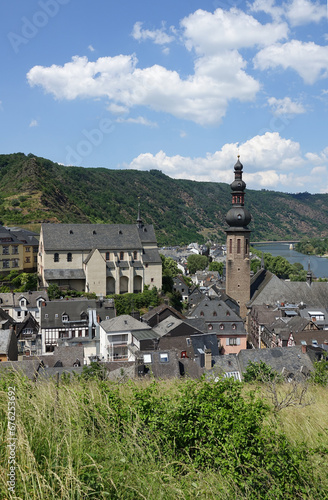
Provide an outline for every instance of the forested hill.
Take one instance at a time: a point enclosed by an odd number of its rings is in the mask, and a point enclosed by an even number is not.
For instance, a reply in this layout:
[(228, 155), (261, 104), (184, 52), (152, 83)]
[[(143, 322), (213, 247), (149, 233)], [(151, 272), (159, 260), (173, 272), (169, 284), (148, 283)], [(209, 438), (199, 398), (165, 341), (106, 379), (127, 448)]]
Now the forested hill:
[[(65, 167), (46, 159), (20, 153), (0, 156), (0, 218), (2, 225), (17, 225), (46, 222), (117, 223), (132, 223), (136, 221), (137, 215), (138, 197), (140, 198), (141, 216), (144, 222), (154, 224), (159, 244), (180, 244), (210, 239), (224, 241), (225, 216), (231, 205), (231, 197), (229, 184), (172, 179), (156, 169), (147, 172), (132, 170), (114, 170), (99, 168)], [(252, 214), (253, 220), (249, 227), (252, 231), (252, 240), (277, 239), (299, 239), (303, 236), (328, 236), (328, 195), (312, 195), (305, 193), (294, 195), (264, 190), (257, 191), (246, 189), (246, 204)], [(231, 168), (231, 180), (233, 180), (233, 169)]]

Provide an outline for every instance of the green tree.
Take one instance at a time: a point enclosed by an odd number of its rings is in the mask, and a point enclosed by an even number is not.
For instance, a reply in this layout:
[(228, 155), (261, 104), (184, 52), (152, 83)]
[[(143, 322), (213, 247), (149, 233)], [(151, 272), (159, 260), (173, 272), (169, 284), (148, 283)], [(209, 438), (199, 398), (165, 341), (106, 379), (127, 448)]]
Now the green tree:
[(224, 264), (223, 262), (211, 262), (209, 265), (209, 271), (217, 271), (222, 277), (223, 272)]
[(207, 257), (203, 255), (193, 254), (188, 257), (187, 262), (188, 269), (190, 274), (194, 274), (199, 270), (203, 270), (207, 267), (208, 263), (208, 259)]
[(262, 361), (256, 362), (249, 361), (244, 374), (243, 378), (245, 382), (266, 382), (275, 378), (280, 375), (272, 369), (269, 365)]

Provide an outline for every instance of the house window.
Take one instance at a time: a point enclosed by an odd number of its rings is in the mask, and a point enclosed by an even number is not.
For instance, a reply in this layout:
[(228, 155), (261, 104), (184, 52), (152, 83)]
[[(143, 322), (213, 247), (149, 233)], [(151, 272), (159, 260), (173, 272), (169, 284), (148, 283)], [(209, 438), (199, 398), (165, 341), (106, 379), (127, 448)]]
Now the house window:
[(59, 262), (59, 253), (54, 253), (54, 262)]
[(247, 238), (245, 241), (245, 253), (248, 254), (249, 250), (249, 241)]
[(219, 327), (222, 331), (224, 328), (224, 324), (221, 323)]
[(227, 341), (227, 345), (234, 346), (240, 345), (240, 338), (236, 338), (235, 337), (231, 338), (228, 338)]
[(10, 268), (10, 261), (8, 260), (3, 260), (3, 268)]
[(212, 330), (213, 329), (213, 325), (211, 324), (208, 325), (208, 330)]
[(120, 252), (120, 260), (124, 260), (124, 252)]
[(230, 239), (229, 242), (229, 253), (232, 253), (232, 239)]
[(26, 249), (25, 250), (26, 252), (30, 252), (30, 247), (28, 246), (24, 248)]
[(159, 356), (159, 361), (163, 363), (168, 363), (169, 361), (169, 354), (167, 353), (160, 353)]
[(106, 261), (109, 261), (110, 259), (110, 252), (106, 252)]
[(67, 314), (63, 314), (62, 316), (62, 320), (63, 322), (67, 322), (68, 320), (68, 315)]
[(154, 278), (151, 278), (151, 282), (153, 283), (154, 282)]
[(237, 253), (240, 254), (241, 252), (241, 241), (238, 237), (237, 242)]
[(78, 330), (78, 336), (81, 337), (82, 337), (82, 330)]
[(67, 262), (72, 262), (72, 253), (68, 252), (70, 253), (67, 253)]
[(236, 329), (236, 324), (232, 324), (232, 329), (236, 330), (234, 329)]
[(31, 258), (30, 257), (26, 257), (25, 259), (25, 263), (30, 263), (31, 262)]
[(9, 255), (9, 247), (3, 247), (3, 254), (5, 255)]
[(190, 338), (186, 338), (187, 347), (188, 346), (192, 345), (191, 344), (191, 339)]
[(17, 311), (17, 317), (20, 318), (21, 316), (21, 311)]
[(13, 259), (12, 263), (12, 267), (14, 268), (19, 267), (19, 263), (18, 259)]
[(133, 259), (136, 260), (137, 258), (137, 251), (134, 251), (133, 254)]
[(33, 253), (37, 253), (38, 251), (38, 247), (33, 247)]
[(12, 249), (12, 254), (18, 254), (18, 247), (17, 246), (13, 246)]
[(150, 354), (144, 354), (143, 357), (144, 364), (147, 364), (152, 363), (152, 355)]

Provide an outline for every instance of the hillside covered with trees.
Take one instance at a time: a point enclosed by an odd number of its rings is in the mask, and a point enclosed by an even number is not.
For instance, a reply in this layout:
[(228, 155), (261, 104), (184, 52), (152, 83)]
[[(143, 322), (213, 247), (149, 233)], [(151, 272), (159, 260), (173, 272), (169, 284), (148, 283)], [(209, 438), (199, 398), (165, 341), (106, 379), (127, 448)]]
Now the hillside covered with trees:
[[(8, 155), (0, 155), (0, 221), (6, 225), (38, 224), (42, 222), (105, 223), (132, 223), (136, 220), (138, 201), (140, 201), (143, 222), (154, 224), (159, 245), (184, 244), (194, 241), (203, 242), (208, 240), (225, 241), (225, 216), (232, 203), (229, 184), (172, 179), (157, 170), (143, 171), (100, 168), (67, 167), (30, 154), (17, 153)], [(326, 222), (328, 215), (328, 194), (312, 195), (308, 193), (290, 194), (264, 190), (258, 191), (246, 190), (246, 204), (252, 214), (253, 220), (250, 225), (253, 241), (300, 239), (305, 235), (309, 237), (321, 237), (328, 236), (328, 228)]]

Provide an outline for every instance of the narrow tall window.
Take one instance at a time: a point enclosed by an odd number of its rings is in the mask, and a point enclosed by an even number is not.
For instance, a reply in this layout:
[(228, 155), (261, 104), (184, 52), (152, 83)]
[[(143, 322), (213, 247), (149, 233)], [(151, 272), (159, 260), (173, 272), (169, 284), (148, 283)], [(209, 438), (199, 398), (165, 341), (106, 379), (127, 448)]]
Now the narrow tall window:
[(124, 252), (121, 251), (120, 254), (120, 260), (124, 260)]
[(249, 241), (247, 238), (245, 241), (246, 248), (245, 246), (245, 250), (246, 256), (249, 252)]
[(137, 251), (134, 251), (133, 254), (133, 259), (136, 260), (137, 258)]
[(59, 253), (55, 253), (54, 256), (54, 262), (59, 262)]
[(231, 255), (232, 251), (232, 239), (230, 239), (229, 242), (229, 252)]
[(239, 239), (237, 239), (237, 253), (240, 254), (241, 252), (241, 240)]
[(110, 259), (110, 252), (107, 251), (106, 254), (106, 261), (109, 261)]
[(67, 253), (67, 262), (72, 262), (72, 253), (68, 252), (70, 253)]

